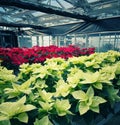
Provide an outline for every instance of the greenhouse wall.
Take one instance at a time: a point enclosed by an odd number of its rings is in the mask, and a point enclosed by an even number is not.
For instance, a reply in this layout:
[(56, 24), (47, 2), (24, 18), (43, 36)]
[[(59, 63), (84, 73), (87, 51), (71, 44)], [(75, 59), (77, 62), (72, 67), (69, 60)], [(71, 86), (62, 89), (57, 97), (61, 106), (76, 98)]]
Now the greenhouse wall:
[(62, 47), (61, 46), (75, 45), (81, 48), (95, 47), (96, 48), (96, 52), (105, 52), (109, 50), (113, 50), (120, 51), (120, 32), (113, 32), (111, 33), (104, 33), (88, 34), (74, 34), (62, 35), (54, 36), (48, 35), (26, 36), (19, 36), (18, 38), (20, 48), (21, 47), (29, 47), (27, 48), (34, 46), (47, 46), (54, 45)]
[(18, 41), (17, 36), (14, 32), (10, 31), (0, 31), (0, 47), (17, 47), (18, 45)]

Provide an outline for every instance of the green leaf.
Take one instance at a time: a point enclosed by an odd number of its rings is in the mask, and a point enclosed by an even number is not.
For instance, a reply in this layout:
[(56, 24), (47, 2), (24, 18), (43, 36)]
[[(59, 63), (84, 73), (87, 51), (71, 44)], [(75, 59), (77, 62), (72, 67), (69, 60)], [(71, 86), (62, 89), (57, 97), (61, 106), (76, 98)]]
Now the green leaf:
[(55, 108), (59, 116), (63, 116), (67, 114), (71, 106), (69, 102), (69, 100), (65, 99), (67, 100), (59, 100), (57, 99), (54, 105)]
[(26, 97), (25, 96), (23, 97), (19, 100), (15, 102), (7, 102), (0, 104), (0, 111), (1, 115), (0, 113), (1, 118), (4, 118), (0, 120), (5, 120), (5, 118), (8, 119), (10, 119), (17, 115), (21, 113), (25, 113), (24, 112), (32, 110), (36, 108), (35, 106), (29, 104), (25, 105), (24, 104), (26, 101)]
[(85, 103), (89, 106), (93, 105), (92, 104), (93, 98), (91, 98), (89, 97), (87, 101)]
[(36, 109), (36, 107), (30, 104), (25, 105), (23, 107), (23, 111), (25, 112), (26, 111), (30, 111)]
[(95, 106), (97, 107), (90, 107), (90, 111), (91, 110), (94, 112), (99, 113), (99, 106)]
[(80, 80), (81, 78), (82, 80), (83, 71), (76, 67), (74, 68), (72, 68), (68, 71), (70, 71), (70, 74), (68, 74), (67, 79), (68, 84), (73, 88), (74, 88), (79, 84)]
[(84, 63), (86, 66), (87, 67), (93, 66), (95, 64), (95, 60), (91, 60), (93, 61), (87, 61)]
[(108, 55), (107, 60), (109, 60), (111, 62), (115, 62), (115, 57), (116, 56)]
[(84, 73), (83, 78), (84, 80), (79, 82), (82, 84), (89, 84), (94, 83), (98, 81), (100, 75), (99, 72), (91, 73), (93, 72), (87, 72), (85, 73)]
[(29, 63), (24, 63), (21, 65), (20, 66), (21, 69), (25, 69), (29, 67)]
[(17, 101), (17, 103), (24, 104), (26, 101), (26, 96), (23, 96), (22, 98)]
[(40, 120), (36, 119), (34, 123), (34, 125), (48, 125), (48, 116), (46, 116), (41, 119)]
[(94, 83), (93, 86), (98, 89), (101, 90), (102, 90), (103, 86), (102, 87), (102, 83), (98, 82), (96, 83)]
[(90, 106), (94, 107), (98, 106), (98, 105), (106, 102), (106, 100), (101, 97), (97, 96), (94, 96), (92, 100), (92, 105)]
[(34, 125), (53, 125), (50, 121), (48, 117), (49, 116), (44, 116), (43, 118), (39, 120), (37, 119), (35, 120)]
[(13, 82), (17, 80), (15, 80), (16, 76), (14, 75), (13, 74), (13, 70), (8, 70), (7, 68), (0, 66), (0, 81), (2, 81), (4, 82), (0, 82), (1, 85), (1, 83), (4, 84), (7, 82)]
[(89, 57), (85, 56), (79, 56), (81, 57), (76, 57), (70, 58), (69, 57), (68, 62), (74, 64), (75, 65), (76, 64), (80, 64), (78, 65), (83, 64), (84, 64), (86, 59)]
[(12, 87), (12, 83), (15, 82), (16, 82), (16, 77), (17, 76), (13, 75), (13, 70), (8, 70), (7, 68), (0, 66), (0, 93), (1, 97), (4, 97), (4, 89), (7, 88), (11, 88)]
[(119, 62), (115, 65), (117, 66), (115, 74), (116, 73), (117, 75), (120, 74), (120, 62)]
[(42, 66), (34, 71), (33, 74), (36, 75), (37, 78), (41, 78), (42, 79), (49, 74), (47, 65), (43, 66)]
[(52, 109), (53, 103), (45, 102), (39, 101), (39, 103), (41, 106), (43, 110), (48, 111)]
[(24, 90), (29, 88), (31, 84), (35, 81), (35, 77), (30, 77), (30, 79), (29, 79), (23, 83), (20, 87), (20, 89), (23, 89)]
[(22, 85), (12, 83), (14, 84), (12, 84), (13, 88), (14, 89), (8, 88), (5, 89), (5, 93), (9, 95), (9, 98), (13, 98), (20, 95), (21, 93), (30, 94), (31, 93), (31, 89), (30, 86), (35, 79), (36, 78), (31, 77), (31, 78), (24, 82)]
[(39, 91), (39, 94), (43, 101), (49, 102), (53, 101), (52, 100), (53, 93), (47, 92), (45, 90), (45, 89), (41, 91)]
[(106, 66), (101, 69), (100, 68), (99, 74), (100, 72), (100, 78), (99, 76), (98, 82), (105, 83), (106, 83), (110, 85), (112, 85), (110, 80), (113, 80), (115, 78), (116, 66), (112, 65), (114, 66)]
[(117, 82), (117, 85), (120, 85), (120, 78)]
[(5, 91), (5, 95), (6, 94), (10, 97), (8, 98), (13, 98), (19, 95), (20, 95), (20, 91), (18, 89), (19, 85), (17, 84), (13, 84), (15, 83), (12, 84), (13, 88), (7, 88), (3, 91)]
[(4, 120), (6, 121), (0, 121), (0, 125), (11, 125), (10, 121), (8, 120)]
[(80, 115), (86, 114), (85, 113), (89, 110), (89, 106), (84, 102), (80, 102), (79, 107), (79, 109)]
[(92, 67), (97, 69), (101, 67), (99, 66), (101, 65), (97, 64), (97, 61), (96, 64), (92, 65), (94, 66)]
[(45, 81), (46, 80), (38, 79), (37, 80), (35, 83), (35, 88), (41, 89), (46, 88), (47, 88), (47, 84), (46, 86)]
[(9, 117), (8, 116), (1, 113), (0, 114), (0, 121), (5, 121), (9, 120)]
[(106, 89), (108, 93), (108, 97), (112, 107), (115, 102), (119, 102), (120, 100), (120, 96), (116, 94), (120, 93), (119, 92), (119, 89), (114, 89), (114, 87), (112, 85), (111, 87), (107, 87)]
[(24, 123), (27, 123), (28, 121), (28, 117), (27, 113), (22, 113), (17, 116), (19, 117), (16, 117), (18, 120)]
[(72, 94), (74, 98), (79, 100), (82, 101), (86, 101), (88, 98), (85, 92), (81, 90), (76, 91), (72, 92)]
[(69, 85), (66, 83), (65, 82), (63, 79), (60, 79), (57, 83), (56, 87), (56, 91), (54, 95), (56, 97), (61, 96), (66, 97), (70, 92), (70, 85)]
[(94, 95), (94, 89), (90, 86), (87, 91), (86, 94), (89, 98), (92, 98)]

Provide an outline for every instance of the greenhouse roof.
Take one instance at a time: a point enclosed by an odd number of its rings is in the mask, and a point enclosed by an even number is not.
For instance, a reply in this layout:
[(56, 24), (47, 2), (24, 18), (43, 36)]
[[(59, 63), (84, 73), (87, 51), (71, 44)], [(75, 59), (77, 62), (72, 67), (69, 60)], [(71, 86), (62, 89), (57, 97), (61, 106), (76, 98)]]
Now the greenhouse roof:
[(25, 31), (32, 29), (43, 30), (40, 32), (49, 33), (45, 30), (52, 26), (56, 26), (65, 24), (80, 23), (81, 26), (83, 22), (84, 23), (89, 23), (93, 22), (97, 20), (103, 19), (116, 17), (120, 17), (120, 0), (0, 0), (0, 29), (9, 29), (14, 30), (20, 32), (20, 30), (27, 30)]

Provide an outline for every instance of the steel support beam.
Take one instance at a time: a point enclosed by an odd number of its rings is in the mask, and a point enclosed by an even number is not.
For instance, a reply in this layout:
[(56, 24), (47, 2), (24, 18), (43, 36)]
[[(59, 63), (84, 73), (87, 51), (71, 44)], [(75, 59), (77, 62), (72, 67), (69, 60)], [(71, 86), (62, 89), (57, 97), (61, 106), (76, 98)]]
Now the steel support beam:
[(19, 0), (0, 0), (0, 6), (8, 6), (6, 7), (10, 6), (24, 9), (33, 10), (42, 12), (50, 14), (54, 14), (62, 16), (69, 17), (77, 19), (81, 19), (87, 21), (93, 21), (97, 18), (94, 17), (90, 17), (85, 15), (78, 14), (80, 13), (69, 12), (65, 10), (63, 10), (59, 8), (55, 8), (48, 6), (44, 4), (37, 4), (33, 3), (23, 2)]
[(46, 27), (33, 25), (27, 24), (22, 24), (10, 23), (0, 22), (0, 26), (11, 27), (24, 28), (31, 27), (29, 28), (38, 29), (48, 29)]

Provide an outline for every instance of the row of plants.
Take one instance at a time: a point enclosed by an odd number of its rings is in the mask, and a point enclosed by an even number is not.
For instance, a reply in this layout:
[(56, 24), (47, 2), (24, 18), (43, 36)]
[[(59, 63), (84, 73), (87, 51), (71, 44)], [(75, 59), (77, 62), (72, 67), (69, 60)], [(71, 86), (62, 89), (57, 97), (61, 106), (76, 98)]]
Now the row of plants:
[(120, 52), (110, 51), (105, 53), (95, 53), (91, 55), (87, 56), (75, 57), (69, 58), (68, 60), (61, 58), (57, 58), (47, 59), (44, 63), (44, 65), (36, 63), (34, 64), (24, 64), (20, 65), (19, 72), (17, 76), (13, 74), (13, 70), (9, 70), (1, 65), (0, 70), (0, 125), (95, 125), (102, 120), (107, 117), (110, 112), (115, 113), (115, 104), (120, 101)]
[(14, 66), (18, 66), (24, 63), (31, 63), (29, 64), (36, 63), (43, 63), (47, 58), (60, 57), (66, 59), (73, 56), (77, 57), (83, 55), (89, 55), (94, 53), (95, 52), (95, 48), (85, 48), (79, 49), (81, 48), (72, 45), (65, 47), (60, 47), (52, 45), (51, 46), (43, 47), (35, 46), (31, 48), (0, 48), (0, 59), (3, 60), (3, 65), (12, 67), (12, 65)]

